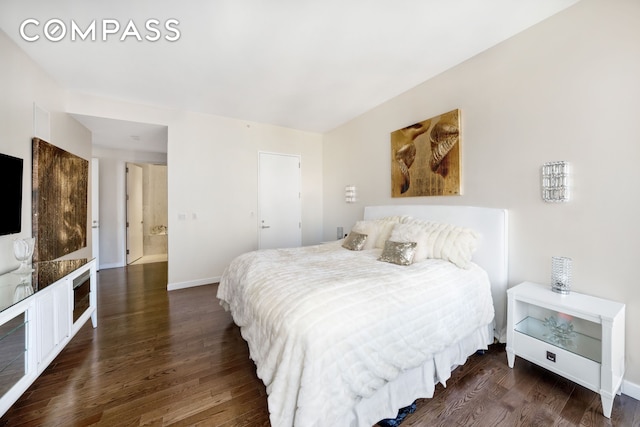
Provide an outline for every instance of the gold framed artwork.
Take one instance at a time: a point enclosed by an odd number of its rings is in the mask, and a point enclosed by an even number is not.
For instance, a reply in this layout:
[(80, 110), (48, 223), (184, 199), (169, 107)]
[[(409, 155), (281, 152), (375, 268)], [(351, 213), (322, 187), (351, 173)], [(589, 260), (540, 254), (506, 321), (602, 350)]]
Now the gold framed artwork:
[(32, 203), (33, 216), (32, 227), (33, 235), (36, 239), (33, 261), (38, 262), (52, 260), (87, 246), (88, 161), (38, 138), (33, 138)]
[(391, 133), (391, 171), (392, 197), (409, 197), (456, 195), (461, 194), (460, 133), (460, 110), (456, 109), (395, 131)]

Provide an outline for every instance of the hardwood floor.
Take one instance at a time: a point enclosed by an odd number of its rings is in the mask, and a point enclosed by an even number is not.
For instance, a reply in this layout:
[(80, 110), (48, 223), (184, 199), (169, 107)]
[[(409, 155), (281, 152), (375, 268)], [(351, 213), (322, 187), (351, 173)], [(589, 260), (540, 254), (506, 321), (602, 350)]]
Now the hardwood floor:
[[(98, 289), (98, 329), (92, 329), (89, 322), (19, 400), (0, 420), (0, 426), (233, 426), (269, 426), (265, 387), (255, 374), (255, 367), (249, 358), (247, 346), (230, 317), (219, 305), (215, 297), (216, 285), (166, 292), (167, 263), (153, 263), (99, 271)], [(438, 386), (433, 399), (418, 399), (416, 412), (408, 416), (401, 426), (640, 426), (640, 402), (623, 395), (616, 397), (611, 421), (603, 417), (598, 395), (520, 359), (513, 370), (508, 368), (503, 345), (494, 345), (486, 355), (471, 357), (467, 363), (455, 371), (446, 388)]]

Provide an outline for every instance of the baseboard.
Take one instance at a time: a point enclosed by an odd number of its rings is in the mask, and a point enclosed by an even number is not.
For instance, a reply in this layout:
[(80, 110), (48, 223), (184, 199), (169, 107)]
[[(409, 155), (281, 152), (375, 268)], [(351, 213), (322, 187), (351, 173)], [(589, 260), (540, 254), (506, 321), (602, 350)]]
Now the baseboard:
[(631, 382), (627, 380), (623, 380), (622, 386), (621, 388), (622, 393), (637, 400), (640, 400), (640, 385), (632, 383)]
[(167, 286), (167, 290), (169, 291), (188, 288), (216, 283), (220, 282), (220, 277), (211, 277), (213, 278), (198, 279), (198, 280), (182, 282), (174, 283), (169, 283)]
[(125, 266), (121, 263), (111, 263), (109, 264), (102, 264), (98, 266), (98, 270), (103, 269), (120, 268)]

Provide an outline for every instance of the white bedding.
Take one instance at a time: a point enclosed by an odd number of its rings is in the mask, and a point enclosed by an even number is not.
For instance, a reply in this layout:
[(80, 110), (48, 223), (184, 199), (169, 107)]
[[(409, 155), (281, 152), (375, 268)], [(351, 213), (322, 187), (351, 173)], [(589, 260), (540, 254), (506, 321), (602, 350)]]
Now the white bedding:
[[(422, 365), (436, 354), (484, 326), (492, 323), (494, 312), (489, 281), (484, 270), (473, 264), (467, 271), (445, 261), (429, 259), (406, 267), (378, 261), (380, 249), (355, 252), (344, 249), (337, 243), (299, 248), (258, 251), (241, 255), (232, 262), (223, 275), (218, 291), (221, 304), (229, 310), (247, 342), (259, 376), (267, 387), (270, 420), (273, 426), (318, 426), (339, 425), (362, 398), (370, 396), (402, 372)], [(437, 363), (435, 376), (448, 379), (450, 366), (442, 367), (446, 372), (439, 373)]]

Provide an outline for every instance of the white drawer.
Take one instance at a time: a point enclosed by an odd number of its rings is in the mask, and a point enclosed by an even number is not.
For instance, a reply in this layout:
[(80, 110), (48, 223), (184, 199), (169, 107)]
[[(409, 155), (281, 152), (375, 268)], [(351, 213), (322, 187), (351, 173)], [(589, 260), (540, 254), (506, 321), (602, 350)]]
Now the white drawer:
[[(600, 392), (601, 364), (594, 361), (531, 337), (520, 332), (514, 331), (514, 342), (512, 347), (516, 355), (558, 374), (598, 393)], [(547, 351), (555, 355), (555, 363), (547, 358)]]

